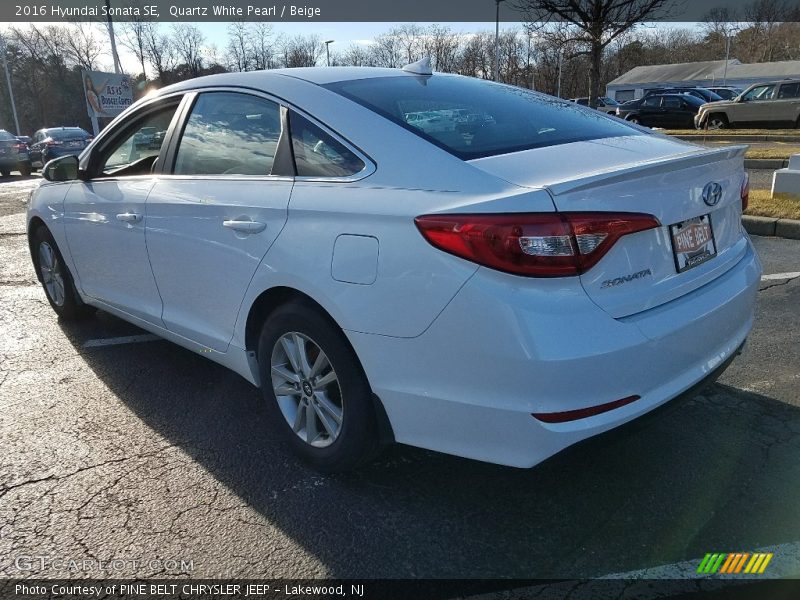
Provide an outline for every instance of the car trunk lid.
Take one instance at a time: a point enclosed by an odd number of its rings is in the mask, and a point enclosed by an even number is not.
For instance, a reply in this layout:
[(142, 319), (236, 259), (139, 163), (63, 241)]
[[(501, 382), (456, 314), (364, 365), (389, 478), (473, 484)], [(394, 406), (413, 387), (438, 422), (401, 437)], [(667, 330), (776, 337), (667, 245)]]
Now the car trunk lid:
[[(706, 149), (671, 141), (660, 136), (636, 136), (566, 144), (472, 162), (477, 166), (516, 184), (548, 189), (559, 212), (622, 212), (650, 214), (656, 217), (662, 226), (622, 237), (595, 266), (580, 276), (582, 284), (593, 301), (615, 318), (621, 318), (653, 308), (690, 292), (720, 276), (739, 261), (746, 251), (746, 240), (741, 224), (741, 186), (744, 178), (743, 159), (745, 147)], [(576, 165), (583, 162), (593, 166), (575, 177)]]

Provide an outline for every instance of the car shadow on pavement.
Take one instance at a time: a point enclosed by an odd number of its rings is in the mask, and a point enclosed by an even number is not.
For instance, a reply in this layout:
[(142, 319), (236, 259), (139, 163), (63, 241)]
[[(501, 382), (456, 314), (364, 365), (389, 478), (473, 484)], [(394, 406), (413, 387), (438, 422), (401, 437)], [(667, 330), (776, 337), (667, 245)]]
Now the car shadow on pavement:
[(92, 370), (145, 424), (177, 446), (257, 512), (320, 561), (331, 577), (370, 577), (527, 578), (600, 576), (701, 557), (707, 552), (737, 552), (800, 539), (797, 499), (800, 495), (800, 410), (762, 395), (716, 384), (697, 396), (668, 405), (649, 418), (577, 445), (530, 470), (512, 469), (401, 446), (389, 447), (377, 461), (353, 473), (324, 477), (295, 460), (268, 419), (259, 392), (235, 374), (173, 344), (160, 342), (82, 349), (85, 328), (96, 329), (113, 318), (102, 315), (89, 323), (60, 325)]

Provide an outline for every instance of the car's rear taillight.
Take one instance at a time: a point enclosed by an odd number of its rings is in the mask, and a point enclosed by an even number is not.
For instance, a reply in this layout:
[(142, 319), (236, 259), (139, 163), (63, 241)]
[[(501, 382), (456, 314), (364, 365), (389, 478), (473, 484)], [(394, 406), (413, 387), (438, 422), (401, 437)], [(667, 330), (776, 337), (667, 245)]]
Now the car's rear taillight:
[(745, 172), (745, 175), (741, 187), (741, 194), (742, 213), (746, 212), (749, 202), (749, 173)]
[(660, 226), (659, 221), (651, 215), (631, 213), (522, 213), (518, 214), (454, 214), (426, 215), (415, 218), (415, 223), (427, 241), (439, 249), (487, 267), (513, 274), (534, 277), (554, 277), (579, 275), (594, 266), (622, 236)]

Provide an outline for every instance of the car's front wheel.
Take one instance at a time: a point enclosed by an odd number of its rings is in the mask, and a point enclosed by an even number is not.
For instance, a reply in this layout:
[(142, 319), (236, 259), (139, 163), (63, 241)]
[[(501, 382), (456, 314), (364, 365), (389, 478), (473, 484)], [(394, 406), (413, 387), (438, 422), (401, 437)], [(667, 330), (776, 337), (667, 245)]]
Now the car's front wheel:
[(262, 390), (269, 411), (297, 454), (320, 470), (330, 472), (352, 469), (372, 457), (378, 446), (376, 418), (370, 387), (359, 361), (341, 330), (317, 309), (309, 304), (297, 302), (285, 305), (273, 312), (264, 324), (259, 341), (258, 354)]
[(73, 279), (49, 230), (44, 226), (39, 226), (33, 234), (33, 255), (36, 268), (41, 278), (42, 285), (49, 303), (58, 316), (70, 320), (85, 318), (93, 313), (94, 309), (81, 301), (74, 285)]
[(639, 117), (637, 116), (632, 116), (627, 118), (629, 122), (637, 125), (641, 125), (641, 121)]
[(723, 115), (719, 114), (709, 116), (707, 120), (708, 130), (726, 129), (729, 125), (728, 119)]

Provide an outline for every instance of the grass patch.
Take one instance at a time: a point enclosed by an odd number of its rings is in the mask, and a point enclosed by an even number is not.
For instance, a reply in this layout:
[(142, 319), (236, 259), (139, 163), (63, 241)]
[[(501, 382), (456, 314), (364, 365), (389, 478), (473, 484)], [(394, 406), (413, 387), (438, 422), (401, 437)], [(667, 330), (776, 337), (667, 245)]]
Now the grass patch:
[(759, 189), (757, 190), (751, 189), (749, 197), (749, 204), (745, 214), (749, 215), (782, 218), (792, 219), (796, 219), (800, 220), (800, 196), (790, 196), (785, 194), (781, 194), (772, 199), (770, 190)]
[(727, 135), (734, 136), (741, 135), (745, 136), (752, 135), (787, 136), (800, 136), (800, 129), (733, 129), (711, 130), (684, 129), (682, 130), (665, 130), (662, 132), (670, 135), (693, 136), (702, 136)]
[(747, 151), (745, 157), (749, 159), (788, 159), (791, 155), (800, 153), (800, 145), (784, 144), (778, 142), (775, 146), (750, 148)]

